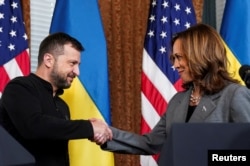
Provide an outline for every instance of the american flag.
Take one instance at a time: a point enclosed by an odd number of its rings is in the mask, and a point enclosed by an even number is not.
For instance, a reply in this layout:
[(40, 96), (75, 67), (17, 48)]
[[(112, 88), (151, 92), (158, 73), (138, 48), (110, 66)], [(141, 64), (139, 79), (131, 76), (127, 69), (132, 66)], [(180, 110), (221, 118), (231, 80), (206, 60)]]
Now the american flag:
[(30, 73), (30, 63), (28, 49), (28, 42), (23, 19), (22, 14), (21, 5), (19, 0), (0, 0), (0, 99), (5, 86), (12, 78), (19, 76), (26, 75)]
[[(171, 38), (176, 33), (184, 30), (196, 23), (196, 19), (194, 9), (192, 4), (192, 0), (152, 0), (150, 10), (147, 30), (144, 43), (142, 70), (142, 85), (141, 90), (142, 110), (141, 133), (143, 134), (149, 132), (156, 124), (162, 115), (166, 110), (168, 102), (175, 93), (181, 89), (181, 81), (179, 78), (178, 74), (174, 69), (169, 59), (169, 52), (171, 45)], [(157, 159), (158, 155), (153, 156), (140, 156), (140, 160), (141, 166), (157, 166)]]

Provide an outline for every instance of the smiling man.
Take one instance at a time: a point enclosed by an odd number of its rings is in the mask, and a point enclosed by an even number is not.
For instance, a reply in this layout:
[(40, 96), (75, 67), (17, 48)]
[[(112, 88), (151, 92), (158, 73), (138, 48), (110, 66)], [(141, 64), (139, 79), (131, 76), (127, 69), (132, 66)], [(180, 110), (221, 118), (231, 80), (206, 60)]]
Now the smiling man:
[(112, 134), (106, 123), (98, 119), (86, 120), (82, 119), (76, 120), (70, 120), (70, 115), (68, 105), (58, 96), (63, 93), (63, 89), (69, 88), (74, 78), (79, 75), (79, 66), (81, 53), (84, 49), (80, 42), (74, 38), (64, 33), (56, 33), (48, 36), (42, 41), (39, 49), (38, 62), (38, 66), (36, 72), (24, 77), (18, 77), (10, 81), (6, 87), (3, 93), (0, 104), (0, 122), (3, 127), (18, 141), (35, 157), (36, 165), (43, 166), (69, 166), (68, 151), (68, 140), (73, 139), (78, 139), (83, 138), (92, 139), (96, 136), (102, 143), (112, 138)]

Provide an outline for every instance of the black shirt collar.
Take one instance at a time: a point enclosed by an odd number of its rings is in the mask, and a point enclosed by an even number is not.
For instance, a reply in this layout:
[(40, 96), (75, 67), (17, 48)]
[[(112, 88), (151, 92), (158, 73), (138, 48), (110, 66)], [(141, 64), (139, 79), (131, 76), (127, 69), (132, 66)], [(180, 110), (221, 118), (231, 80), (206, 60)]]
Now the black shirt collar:
[[(35, 79), (39, 80), (47, 90), (53, 94), (53, 88), (50, 82), (49, 82), (45, 80), (33, 73), (29, 73), (31, 74), (29, 75)], [(58, 89), (56, 92), (56, 96), (62, 95), (64, 91), (63, 89)]]

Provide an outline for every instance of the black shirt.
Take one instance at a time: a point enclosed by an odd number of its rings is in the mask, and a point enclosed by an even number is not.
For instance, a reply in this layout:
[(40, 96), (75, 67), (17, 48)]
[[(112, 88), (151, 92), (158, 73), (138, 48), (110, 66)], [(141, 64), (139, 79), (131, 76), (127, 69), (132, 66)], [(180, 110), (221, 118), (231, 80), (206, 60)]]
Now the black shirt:
[(30, 76), (22, 77), (18, 77), (9, 82), (2, 95), (0, 106), (0, 124), (18, 141), (35, 157), (37, 165), (46, 166), (65, 166), (69, 165), (68, 156), (68, 139), (91, 138), (93, 137), (93, 129), (89, 120), (69, 120), (70, 118), (69, 109), (67, 105), (58, 95), (63, 93), (63, 90), (58, 90), (57, 95), (53, 96), (52, 87), (50, 83), (33, 74), (28, 75)]
[(188, 122), (192, 115), (196, 107), (197, 106), (191, 106), (189, 105), (187, 114), (185, 122)]

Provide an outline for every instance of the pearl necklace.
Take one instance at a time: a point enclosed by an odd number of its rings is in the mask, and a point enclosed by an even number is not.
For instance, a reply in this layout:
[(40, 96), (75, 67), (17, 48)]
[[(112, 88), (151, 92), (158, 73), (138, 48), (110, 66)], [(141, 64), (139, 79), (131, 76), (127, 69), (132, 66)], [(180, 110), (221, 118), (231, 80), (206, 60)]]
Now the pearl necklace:
[(198, 104), (201, 98), (200, 96), (195, 97), (193, 94), (193, 90), (192, 90), (190, 98), (191, 103), (194, 104)]

